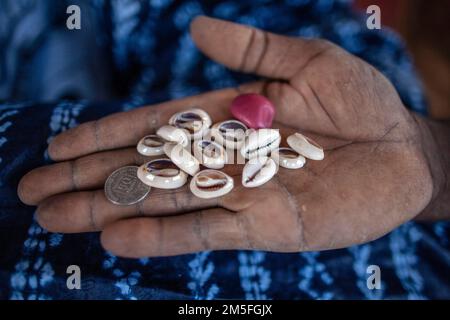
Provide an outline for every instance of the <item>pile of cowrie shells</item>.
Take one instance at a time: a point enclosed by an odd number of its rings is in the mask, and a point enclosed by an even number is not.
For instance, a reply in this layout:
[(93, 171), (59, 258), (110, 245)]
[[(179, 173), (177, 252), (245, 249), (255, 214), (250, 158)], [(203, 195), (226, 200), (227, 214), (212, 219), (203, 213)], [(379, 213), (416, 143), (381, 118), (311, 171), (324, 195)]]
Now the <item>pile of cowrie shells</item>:
[[(270, 128), (250, 128), (238, 119), (232, 119), (213, 124), (212, 120), (208, 113), (200, 108), (195, 107), (178, 112), (171, 117), (167, 124), (159, 128), (155, 134), (145, 136), (138, 142), (137, 151), (144, 156), (163, 156), (151, 160), (138, 168), (137, 177), (141, 182), (150, 187), (165, 189), (178, 189), (187, 183), (189, 176), (193, 176), (190, 182), (190, 190), (195, 196), (205, 199), (219, 197), (229, 193), (234, 187), (234, 179), (220, 170), (228, 163), (229, 151), (233, 153), (237, 151), (245, 163), (242, 174), (242, 186), (252, 188), (260, 186), (271, 180), (278, 171), (279, 167), (290, 169), (300, 169), (305, 165), (306, 159), (317, 160), (322, 160), (324, 156), (323, 148), (312, 140), (300, 133), (295, 133), (287, 137), (286, 141), (289, 147), (280, 147), (281, 137), (279, 130)], [(235, 105), (232, 114), (239, 119), (239, 110)], [(245, 110), (248, 124), (249, 110)], [(262, 96), (257, 96), (260, 101)]]

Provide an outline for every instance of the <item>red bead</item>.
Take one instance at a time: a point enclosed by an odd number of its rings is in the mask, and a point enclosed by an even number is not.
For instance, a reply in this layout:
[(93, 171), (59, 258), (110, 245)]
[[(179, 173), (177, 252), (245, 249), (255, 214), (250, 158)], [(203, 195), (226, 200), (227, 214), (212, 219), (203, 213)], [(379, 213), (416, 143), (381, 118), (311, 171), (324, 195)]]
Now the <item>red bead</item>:
[(232, 101), (231, 105), (230, 110), (233, 116), (238, 120), (242, 122), (247, 126), (254, 129), (267, 128), (271, 128), (273, 120), (275, 116), (275, 108), (271, 101), (262, 95), (252, 93), (250, 94), (243, 94), (238, 96)]

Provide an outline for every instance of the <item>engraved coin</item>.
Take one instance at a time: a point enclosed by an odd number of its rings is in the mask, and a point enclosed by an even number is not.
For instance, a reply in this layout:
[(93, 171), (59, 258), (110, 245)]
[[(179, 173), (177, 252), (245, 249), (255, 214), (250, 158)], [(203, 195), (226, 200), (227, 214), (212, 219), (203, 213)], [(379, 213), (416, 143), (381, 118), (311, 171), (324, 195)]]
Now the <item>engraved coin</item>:
[(106, 181), (105, 186), (105, 194), (108, 200), (117, 205), (131, 205), (141, 201), (146, 197), (150, 190), (150, 187), (140, 181), (137, 175), (138, 166), (127, 166), (118, 169), (111, 174)]

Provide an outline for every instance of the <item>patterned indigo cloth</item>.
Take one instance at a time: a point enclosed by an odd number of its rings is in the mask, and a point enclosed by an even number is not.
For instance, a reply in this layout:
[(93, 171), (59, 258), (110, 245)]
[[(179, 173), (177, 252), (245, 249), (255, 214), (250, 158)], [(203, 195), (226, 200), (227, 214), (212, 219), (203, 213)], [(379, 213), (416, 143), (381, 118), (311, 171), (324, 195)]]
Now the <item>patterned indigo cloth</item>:
[[(345, 249), (322, 252), (284, 254), (253, 251), (204, 252), (174, 257), (132, 260), (115, 257), (101, 248), (98, 234), (65, 234), (49, 233), (39, 227), (33, 218), (34, 208), (22, 205), (15, 194), (19, 178), (30, 169), (50, 162), (46, 153), (47, 144), (55, 135), (78, 124), (113, 112), (238, 84), (252, 78), (231, 72), (201, 55), (194, 45), (188, 33), (189, 21), (198, 14), (205, 14), (248, 24), (278, 33), (295, 36), (327, 38), (376, 66), (393, 82), (407, 107), (426, 114), (426, 107), (421, 87), (401, 40), (389, 30), (375, 31), (366, 30), (364, 16), (354, 14), (348, 1), (305, 0), (263, 1), (203, 1), (193, 0), (180, 2), (165, 0), (130, 1), (126, 0), (96, 1), (82, 4), (82, 12), (91, 12), (85, 21), (101, 26), (94, 36), (80, 37), (79, 42), (71, 42), (72, 51), (64, 61), (49, 59), (49, 55), (58, 58), (47, 46), (66, 47), (64, 36), (50, 46), (46, 40), (66, 22), (54, 17), (55, 5), (56, 1), (0, 0), (0, 97), (4, 102), (0, 104), (0, 299), (197, 299), (239, 298), (250, 299), (411, 299), (450, 298), (450, 232), (449, 223), (443, 222), (431, 224), (407, 223), (379, 240)], [(86, 42), (91, 50), (103, 50), (103, 60), (111, 64), (103, 71), (106, 76), (95, 82), (88, 61), (78, 60), (74, 69), (69, 56), (78, 54), (76, 48), (86, 48)], [(82, 273), (82, 290), (68, 290), (66, 286), (68, 265), (79, 265)], [(378, 265), (381, 269), (381, 290), (369, 290), (366, 285), (368, 265)], [(71, 76), (55, 72), (43, 88), (36, 71), (58, 70), (58, 62), (79, 75)], [(89, 99), (100, 90), (104, 97), (126, 97), (113, 103), (94, 103)], [(45, 98), (58, 99), (65, 96), (83, 97), (76, 102), (40, 103)], [(103, 78), (113, 79), (109, 85)]]

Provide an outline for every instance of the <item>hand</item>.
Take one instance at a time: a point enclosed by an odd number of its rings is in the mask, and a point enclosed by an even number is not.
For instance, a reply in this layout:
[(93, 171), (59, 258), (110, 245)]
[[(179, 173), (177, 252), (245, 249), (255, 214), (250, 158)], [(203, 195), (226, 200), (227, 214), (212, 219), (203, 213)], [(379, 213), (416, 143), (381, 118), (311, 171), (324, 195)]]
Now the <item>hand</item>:
[[(56, 137), (49, 146), (49, 155), (58, 163), (31, 171), (20, 182), (18, 193), (26, 204), (38, 205), (37, 221), (46, 229), (57, 232), (77, 232), (100, 231), (103, 246), (117, 255), (130, 257), (174, 255), (202, 250), (233, 249), (258, 249), (287, 252), (339, 248), (369, 241), (379, 237), (419, 214), (432, 201), (433, 183), (416, 118), (403, 106), (392, 84), (372, 66), (327, 41), (284, 37), (239, 25), (199, 16), (191, 25), (192, 36), (198, 48), (211, 58), (233, 69), (262, 76), (270, 80), (244, 85), (236, 89), (227, 89), (111, 115), (97, 121), (85, 123)], [(166, 123), (172, 114), (186, 107), (199, 106), (206, 110), (215, 122), (231, 118), (228, 108), (232, 99), (241, 92), (259, 92), (273, 101), (277, 109), (274, 127), (280, 129), (284, 143), (287, 136), (296, 131), (305, 133), (325, 147), (325, 159), (321, 161), (308, 161), (302, 170), (281, 169), (272, 180), (259, 188), (249, 189), (241, 187), (240, 176), (243, 166), (231, 165), (224, 170), (235, 177), (235, 189), (224, 197), (209, 200), (199, 199), (191, 194), (187, 185), (177, 190), (153, 190), (145, 201), (135, 206), (121, 207), (109, 203), (103, 194), (103, 184), (110, 173), (121, 166), (149, 161), (135, 152), (135, 145), (140, 138)]]

